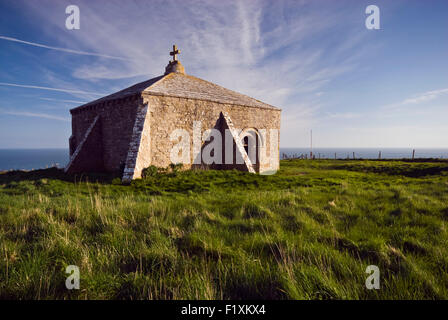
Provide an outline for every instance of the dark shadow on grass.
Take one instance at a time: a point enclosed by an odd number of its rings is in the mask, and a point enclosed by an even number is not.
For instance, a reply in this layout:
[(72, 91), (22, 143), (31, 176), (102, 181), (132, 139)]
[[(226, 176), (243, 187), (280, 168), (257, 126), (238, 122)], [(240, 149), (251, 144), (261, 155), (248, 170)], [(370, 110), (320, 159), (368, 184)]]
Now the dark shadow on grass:
[(94, 182), (106, 184), (110, 184), (114, 178), (119, 178), (119, 174), (107, 173), (95, 173), (71, 174), (66, 174), (63, 169), (53, 167), (53, 168), (33, 170), (31, 171), (17, 170), (0, 172), (0, 183), (7, 183), (25, 181), (38, 181), (44, 179), (59, 180), (69, 182)]

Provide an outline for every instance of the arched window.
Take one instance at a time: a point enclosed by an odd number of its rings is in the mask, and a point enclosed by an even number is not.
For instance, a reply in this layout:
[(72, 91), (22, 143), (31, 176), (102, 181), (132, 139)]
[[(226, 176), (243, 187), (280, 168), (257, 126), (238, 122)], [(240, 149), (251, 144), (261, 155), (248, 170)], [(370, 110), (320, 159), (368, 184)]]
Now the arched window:
[(249, 152), (249, 138), (248, 136), (244, 136), (243, 139), (243, 145), (245, 150), (248, 155)]
[(243, 146), (245, 151), (249, 158), (252, 164), (255, 168), (253, 169), (257, 170), (260, 163), (260, 149), (264, 144), (261, 136), (256, 128), (245, 128), (240, 135), (241, 142)]

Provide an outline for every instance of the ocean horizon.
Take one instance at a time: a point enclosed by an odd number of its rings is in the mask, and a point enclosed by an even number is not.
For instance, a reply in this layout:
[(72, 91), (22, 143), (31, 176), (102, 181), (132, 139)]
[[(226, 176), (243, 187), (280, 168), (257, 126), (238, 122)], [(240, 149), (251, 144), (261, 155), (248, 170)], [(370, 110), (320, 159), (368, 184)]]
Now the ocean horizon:
[[(40, 149), (0, 149), (0, 171), (13, 170), (25, 170), (42, 169), (56, 166), (60, 168), (65, 167), (69, 160), (69, 150), (64, 148), (44, 148)], [(356, 159), (378, 159), (380, 150), (382, 159), (408, 159), (412, 158), (413, 148), (313, 148), (313, 154), (316, 158), (326, 159), (334, 159), (336, 154), (337, 159), (353, 158), (353, 152)], [(448, 159), (448, 148), (415, 148), (415, 158), (431, 158)], [(280, 148), (280, 158), (305, 156), (309, 157), (310, 153), (310, 148)]]

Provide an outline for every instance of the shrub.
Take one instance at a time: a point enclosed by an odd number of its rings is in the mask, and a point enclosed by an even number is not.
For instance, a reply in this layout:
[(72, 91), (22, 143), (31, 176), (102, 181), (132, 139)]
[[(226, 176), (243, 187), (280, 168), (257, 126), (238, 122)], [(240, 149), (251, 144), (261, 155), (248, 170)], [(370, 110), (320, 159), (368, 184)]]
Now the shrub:
[(183, 169), (183, 164), (181, 163), (176, 163), (178, 164), (171, 163), (169, 167), (170, 167), (172, 173), (176, 173)]
[(122, 183), (121, 179), (117, 177), (115, 178), (111, 181), (111, 184), (116, 185), (121, 185)]
[(159, 173), (159, 169), (156, 166), (152, 165), (148, 167), (143, 169), (142, 172), (142, 178), (154, 177), (155, 176)]
[(157, 173), (160, 174), (164, 174), (168, 173), (168, 168), (164, 168), (160, 167), (161, 168), (157, 168)]

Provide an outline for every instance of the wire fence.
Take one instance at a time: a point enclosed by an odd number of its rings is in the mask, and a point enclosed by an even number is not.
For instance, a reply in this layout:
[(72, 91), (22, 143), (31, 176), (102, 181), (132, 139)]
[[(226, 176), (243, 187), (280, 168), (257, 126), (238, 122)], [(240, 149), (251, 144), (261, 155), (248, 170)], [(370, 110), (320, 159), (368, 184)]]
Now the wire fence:
[(327, 159), (346, 160), (376, 159), (380, 160), (393, 159), (405, 159), (409, 160), (424, 159), (448, 159), (448, 155), (444, 155), (445, 152), (439, 152), (435, 151), (431, 152), (424, 152), (416, 153), (415, 148), (408, 152), (399, 151), (401, 152), (395, 152), (388, 151), (385, 153), (381, 150), (376, 153), (370, 151), (366, 152), (354, 151), (324, 152), (314, 152), (310, 151), (306, 152), (281, 152), (280, 157), (281, 160), (290, 159), (302, 159), (306, 160)]

